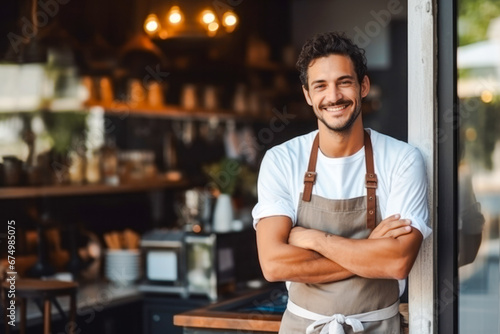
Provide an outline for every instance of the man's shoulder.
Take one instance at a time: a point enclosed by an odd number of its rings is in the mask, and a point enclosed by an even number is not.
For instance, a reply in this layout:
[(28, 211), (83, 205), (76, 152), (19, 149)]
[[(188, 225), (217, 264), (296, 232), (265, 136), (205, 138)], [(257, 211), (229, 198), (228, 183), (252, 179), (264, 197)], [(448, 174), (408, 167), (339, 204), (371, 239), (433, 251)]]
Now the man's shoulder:
[(402, 157), (409, 154), (419, 154), (418, 149), (412, 145), (404, 141), (400, 140), (388, 135), (378, 132), (374, 130), (370, 129), (371, 136), (375, 152), (376, 153), (382, 152), (386, 154), (397, 155)]
[(311, 149), (314, 138), (318, 130), (315, 130), (306, 134), (297, 136), (288, 140), (269, 149), (267, 153), (280, 156), (295, 156), (303, 154), (309, 154)]

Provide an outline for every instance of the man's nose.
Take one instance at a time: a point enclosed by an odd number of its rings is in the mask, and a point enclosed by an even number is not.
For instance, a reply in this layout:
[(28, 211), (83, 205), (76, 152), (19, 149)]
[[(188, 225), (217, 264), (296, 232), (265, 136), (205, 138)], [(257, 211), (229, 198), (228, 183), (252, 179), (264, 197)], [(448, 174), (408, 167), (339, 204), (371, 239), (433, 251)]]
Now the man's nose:
[(341, 90), (335, 85), (331, 85), (327, 92), (327, 97), (331, 102), (335, 102), (342, 99), (342, 95)]

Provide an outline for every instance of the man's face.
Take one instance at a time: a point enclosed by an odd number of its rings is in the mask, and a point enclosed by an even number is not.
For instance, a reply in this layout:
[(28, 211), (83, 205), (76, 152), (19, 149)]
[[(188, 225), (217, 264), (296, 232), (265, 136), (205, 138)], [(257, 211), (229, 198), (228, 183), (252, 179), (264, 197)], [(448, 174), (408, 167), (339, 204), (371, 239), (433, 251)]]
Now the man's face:
[(303, 86), (303, 91), (308, 104), (312, 106), (317, 117), (320, 122), (318, 126), (324, 126), (329, 129), (336, 132), (345, 132), (350, 130), (352, 126), (359, 118), (361, 111), (361, 100), (368, 94), (370, 86), (369, 79), (365, 76), (360, 85), (355, 71), (354, 65), (348, 56), (340, 55), (329, 55), (329, 56), (316, 59), (310, 65), (308, 71), (308, 91)]

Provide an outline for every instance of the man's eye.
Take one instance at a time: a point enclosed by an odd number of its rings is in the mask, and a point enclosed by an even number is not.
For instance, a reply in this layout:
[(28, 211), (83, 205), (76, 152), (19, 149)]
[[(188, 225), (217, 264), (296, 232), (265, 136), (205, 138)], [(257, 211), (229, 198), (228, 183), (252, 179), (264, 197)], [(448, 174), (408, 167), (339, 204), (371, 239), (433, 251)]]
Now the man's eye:
[(352, 81), (341, 81), (340, 84), (342, 86), (348, 86), (352, 84)]
[(319, 85), (317, 85), (316, 84), (315, 89), (320, 89), (325, 87), (325, 85), (323, 84)]

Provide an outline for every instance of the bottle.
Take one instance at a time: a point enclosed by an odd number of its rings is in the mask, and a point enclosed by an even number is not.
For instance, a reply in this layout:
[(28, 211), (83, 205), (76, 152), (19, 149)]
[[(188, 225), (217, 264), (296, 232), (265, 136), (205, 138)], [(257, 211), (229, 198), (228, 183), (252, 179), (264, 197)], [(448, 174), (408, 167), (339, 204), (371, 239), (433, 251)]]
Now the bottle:
[(118, 160), (117, 151), (114, 139), (108, 138), (105, 143), (101, 148), (100, 153), (100, 171), (102, 179), (105, 184), (116, 185), (119, 183), (118, 170)]
[(100, 183), (101, 179), (100, 168), (100, 163), (99, 150), (88, 149), (86, 153), (86, 161), (87, 159), (86, 170), (85, 179), (88, 184), (93, 184)]
[(69, 160), (70, 164), (69, 171), (69, 176), (71, 184), (81, 184), (85, 181), (86, 165), (86, 159), (85, 155), (77, 150), (72, 150), (69, 154)]

